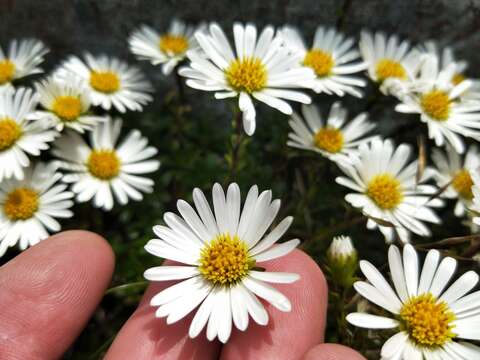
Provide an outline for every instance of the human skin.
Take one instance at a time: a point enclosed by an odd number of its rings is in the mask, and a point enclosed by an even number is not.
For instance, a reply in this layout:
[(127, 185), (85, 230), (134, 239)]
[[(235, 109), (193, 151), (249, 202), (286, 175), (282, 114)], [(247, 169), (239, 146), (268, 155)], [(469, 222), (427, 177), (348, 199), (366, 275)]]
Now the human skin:
[[(59, 359), (86, 325), (110, 283), (114, 268), (114, 254), (106, 240), (96, 234), (84, 231), (68, 231), (56, 235), (27, 250), (0, 268), (0, 352), (0, 359), (18, 360)], [(349, 348), (333, 344), (323, 344), (327, 301), (327, 287), (324, 276), (313, 260), (298, 249), (285, 257), (264, 263), (266, 270), (297, 272), (302, 279), (293, 284), (275, 286), (292, 300), (292, 313), (283, 313), (266, 304), (271, 319), (266, 327), (255, 325), (252, 320), (246, 332), (234, 331), (227, 344), (223, 345), (217, 341), (209, 342), (202, 332), (196, 339), (188, 339), (188, 328), (192, 315), (173, 325), (167, 325), (164, 319), (154, 318), (155, 309), (149, 306), (149, 298), (172, 283), (153, 283), (147, 290), (138, 308), (122, 328), (105, 357), (109, 360), (135, 359), (140, 360), (160, 359), (165, 360), (200, 359), (243, 360), (258, 359), (293, 360), (297, 359), (312, 360), (362, 360), (366, 359)]]

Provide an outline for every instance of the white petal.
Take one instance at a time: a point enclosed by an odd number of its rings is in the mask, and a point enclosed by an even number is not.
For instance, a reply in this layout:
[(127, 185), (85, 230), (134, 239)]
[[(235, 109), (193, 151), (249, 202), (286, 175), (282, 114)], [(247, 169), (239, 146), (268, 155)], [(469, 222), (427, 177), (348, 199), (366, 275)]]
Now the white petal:
[(373, 315), (365, 313), (351, 313), (347, 315), (346, 320), (352, 324), (359, 327), (371, 329), (388, 329), (395, 328), (399, 326), (399, 324), (396, 320), (380, 316)]
[(270, 303), (275, 307), (281, 311), (286, 312), (291, 311), (291, 304), (289, 300), (281, 293), (277, 290), (271, 286), (259, 281), (252, 278), (245, 277), (242, 282), (247, 288), (258, 296), (264, 299)]
[(147, 280), (154, 281), (177, 280), (182, 279), (189, 278), (198, 274), (199, 273), (197, 268), (192, 266), (160, 266), (154, 267), (148, 269), (144, 272), (144, 276)]

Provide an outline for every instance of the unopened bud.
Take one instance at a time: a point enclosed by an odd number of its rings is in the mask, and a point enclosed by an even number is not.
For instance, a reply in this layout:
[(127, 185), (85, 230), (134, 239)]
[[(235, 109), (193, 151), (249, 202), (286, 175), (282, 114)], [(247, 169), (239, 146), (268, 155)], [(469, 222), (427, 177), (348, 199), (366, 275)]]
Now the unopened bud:
[(329, 268), (331, 277), (333, 281), (344, 287), (351, 287), (355, 280), (355, 276), (358, 266), (358, 259), (357, 252), (353, 245), (350, 237), (346, 236), (339, 236), (334, 238), (327, 252), (328, 268)]

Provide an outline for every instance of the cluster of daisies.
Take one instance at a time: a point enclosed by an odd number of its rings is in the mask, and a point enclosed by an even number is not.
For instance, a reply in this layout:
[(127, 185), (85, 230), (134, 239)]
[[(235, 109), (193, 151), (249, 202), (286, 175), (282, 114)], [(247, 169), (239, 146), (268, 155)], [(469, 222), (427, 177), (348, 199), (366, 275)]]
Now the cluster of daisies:
[(138, 69), (112, 57), (85, 54), (83, 59), (73, 56), (67, 59), (49, 75), (26, 85), (24, 78), (30, 75), (42, 73), (41, 65), (48, 50), (41, 41), (30, 39), (12, 42), (7, 51), (0, 50), (0, 256), (17, 243), (22, 251), (61, 229), (58, 219), (72, 217), (73, 200), (80, 202), (92, 201), (93, 205), (108, 211), (112, 209), (115, 201), (123, 205), (131, 199), (138, 200), (153, 189), (153, 181), (144, 175), (157, 170), (160, 164), (155, 158), (157, 149), (148, 145), (148, 140), (136, 129), (122, 136), (122, 119), (110, 116), (128, 111), (140, 111), (151, 99), (152, 87)]
[[(134, 31), (129, 39), (130, 49), (140, 59), (162, 66), (164, 75), (176, 71), (192, 89), (213, 92), (216, 99), (232, 99), (237, 101), (246, 134), (252, 135), (256, 128), (256, 102), (264, 103), (291, 117), (287, 146), (315, 152), (336, 164), (344, 174), (335, 180), (352, 191), (344, 199), (368, 217), (367, 228), (380, 230), (387, 242), (399, 241), (405, 245), (403, 260), (397, 247), (390, 247), (389, 260), (396, 294), (377, 269), (367, 262), (362, 262), (361, 267), (369, 282), (357, 282), (354, 287), (364, 297), (394, 314), (394, 319), (365, 314), (350, 314), (347, 319), (353, 324), (369, 328), (401, 329), (399, 333), (386, 343), (382, 351), (382, 359), (473, 359), (480, 356), (479, 348), (456, 339), (478, 339), (478, 292), (465, 296), (478, 283), (478, 276), (472, 272), (466, 273), (445, 291), (457, 263), (451, 258), (440, 259), (439, 251), (431, 251), (420, 273), (418, 256), (410, 243), (412, 233), (423, 238), (432, 234), (426, 223), (441, 223), (434, 209), (445, 205), (444, 198), (457, 200), (454, 212), (459, 217), (468, 215), (474, 224), (480, 221), (480, 176), (478, 172), (478, 150), (474, 143), (467, 148), (467, 141), (480, 141), (480, 101), (479, 81), (465, 77), (466, 63), (455, 59), (451, 48), (441, 49), (432, 41), (415, 47), (407, 41), (380, 33), (362, 32), (359, 44), (332, 28), (318, 27), (309, 46), (297, 29), (287, 26), (278, 29), (268, 26), (259, 31), (253, 24), (234, 24), (232, 36), (227, 36), (217, 23), (203, 24), (195, 29), (175, 21), (167, 32), (161, 33), (145, 25)], [(156, 316), (166, 318), (167, 323), (175, 323), (197, 308), (188, 333), (195, 338), (205, 326), (207, 337), (227, 342), (232, 330), (232, 323), (240, 330), (246, 330), (250, 316), (259, 325), (267, 324), (268, 314), (256, 297), (262, 298), (281, 311), (289, 311), (292, 305), (282, 294), (264, 282), (286, 283), (298, 280), (295, 274), (265, 272), (260, 263), (286, 254), (296, 247), (298, 240), (275, 244), (287, 230), (292, 218), (283, 219), (270, 233), (264, 235), (277, 214), (280, 202), (271, 201), (271, 192), (258, 193), (256, 185), (249, 190), (242, 210), (238, 185), (232, 183), (225, 192), (217, 183), (212, 190), (213, 212), (202, 190), (195, 189), (193, 193), (194, 208), (183, 200), (178, 201), (179, 216), (172, 213), (164, 214), (165, 225), (153, 228), (157, 238), (146, 244), (146, 250), (156, 256), (185, 264), (150, 268), (144, 276), (151, 281), (182, 280), (152, 298), (151, 305), (157, 307)], [(437, 147), (432, 153), (433, 166), (426, 166), (413, 159), (414, 148), (407, 144), (398, 144), (375, 133), (376, 126), (364, 112), (351, 118), (340, 102), (335, 102), (327, 112), (321, 112), (311, 101), (310, 92), (361, 98), (367, 81), (364, 75), (377, 85), (381, 93), (398, 99), (397, 112), (416, 113), (428, 128), (428, 135)], [(328, 257), (347, 259), (354, 250), (349, 238), (337, 238)], [(301, 103), (301, 113), (294, 112), (291, 102)]]
[[(420, 236), (430, 236), (430, 230), (424, 223), (440, 223), (434, 209), (444, 205), (435, 193), (447, 186), (441, 197), (458, 199), (454, 214), (461, 216), (472, 213), (465, 210), (473, 206), (472, 173), (476, 168), (477, 149), (474, 144), (466, 150), (465, 137), (480, 141), (480, 82), (465, 76), (466, 63), (455, 59), (450, 48), (441, 50), (433, 41), (414, 47), (407, 41), (380, 33), (362, 32), (358, 48), (354, 40), (331, 28), (319, 27), (315, 32), (312, 45), (308, 46), (297, 29), (287, 26), (276, 30), (270, 25), (259, 31), (253, 24), (233, 24), (233, 45), (218, 24), (214, 23), (193, 28), (175, 21), (167, 32), (161, 33), (147, 26), (143, 26), (133, 32), (129, 39), (130, 49), (139, 59), (148, 60), (154, 65), (162, 64), (165, 75), (175, 70), (186, 79), (186, 84), (195, 89), (214, 92), (215, 99), (238, 98), (238, 107), (241, 111), (245, 133), (252, 135), (256, 127), (256, 113), (255, 102), (261, 102), (291, 116), (288, 146), (316, 152), (336, 163), (345, 174), (335, 180), (353, 191), (345, 199), (369, 217), (368, 228), (378, 228), (391, 243), (396, 237), (407, 243), (413, 233)], [(367, 83), (363, 73), (376, 83), (384, 94), (397, 97), (400, 103), (395, 109), (400, 112), (418, 113), (421, 121), (427, 123), (429, 136), (439, 148), (432, 152), (433, 166), (418, 171), (418, 161), (412, 161), (414, 148), (406, 144), (397, 144), (374, 133), (377, 125), (369, 120), (366, 112), (351, 118), (340, 102), (335, 102), (327, 113), (322, 113), (311, 101), (308, 91), (338, 96), (351, 95), (362, 98), (362, 89)], [(291, 101), (302, 103), (300, 114), (293, 111)]]
[[(408, 41), (380, 33), (362, 32), (359, 43), (332, 28), (319, 27), (308, 45), (297, 28), (267, 26), (260, 31), (253, 25), (234, 23), (231, 37), (216, 22), (193, 27), (176, 20), (163, 32), (144, 25), (133, 31), (128, 40), (130, 51), (139, 58), (161, 66), (164, 76), (175, 72), (192, 89), (213, 92), (216, 99), (233, 99), (241, 113), (245, 134), (255, 134), (258, 101), (289, 116), (288, 146), (316, 153), (337, 165), (343, 174), (335, 181), (351, 191), (344, 199), (367, 217), (367, 228), (380, 230), (387, 242), (399, 241), (403, 246), (403, 256), (394, 244), (387, 255), (395, 292), (374, 265), (362, 260), (360, 267), (369, 282), (355, 282), (355, 288), (362, 296), (393, 314), (393, 318), (360, 313), (349, 314), (347, 320), (356, 326), (400, 331), (384, 344), (381, 355), (384, 360), (437, 359), (479, 359), (480, 348), (456, 339), (479, 340), (480, 307), (478, 291), (468, 295), (480, 279), (469, 271), (447, 288), (457, 263), (450, 257), (441, 260), (439, 251), (430, 250), (420, 271), (418, 255), (411, 244), (413, 234), (420, 238), (432, 235), (427, 223), (441, 223), (434, 209), (445, 206), (445, 199), (456, 199), (455, 216), (469, 218), (473, 224), (480, 225), (480, 192), (479, 151), (474, 142), (480, 141), (480, 82), (465, 75), (467, 63), (455, 58), (450, 48), (442, 49), (432, 41), (413, 47)], [(152, 191), (153, 181), (144, 175), (158, 170), (157, 150), (135, 129), (119, 142), (123, 121), (110, 115), (141, 110), (151, 99), (152, 87), (138, 69), (110, 56), (86, 54), (82, 57), (73, 56), (67, 59), (47, 77), (34, 83), (31, 88), (17, 86), (23, 77), (42, 72), (39, 67), (47, 50), (39, 40), (12, 41), (8, 53), (0, 52), (0, 255), (17, 242), (23, 250), (61, 228), (56, 218), (72, 217), (73, 197), (79, 202), (93, 201), (93, 205), (110, 211), (116, 202), (124, 204)], [(177, 204), (179, 215), (169, 212), (164, 215), (164, 225), (154, 226), (155, 237), (144, 248), (151, 254), (178, 264), (147, 269), (144, 276), (151, 281), (181, 280), (151, 298), (157, 317), (165, 317), (168, 323), (175, 323), (196, 309), (188, 334), (195, 338), (205, 327), (207, 339), (227, 342), (234, 327), (246, 331), (250, 318), (259, 325), (267, 325), (269, 316), (259, 297), (281, 311), (291, 311), (292, 305), (284, 295), (268, 283), (291, 283), (300, 279), (298, 274), (266, 271), (262, 263), (288, 254), (301, 242), (297, 239), (278, 243), (294, 219), (287, 217), (269, 231), (280, 209), (280, 199), (272, 200), (272, 192), (251, 187), (242, 205), (239, 186), (233, 182), (225, 191), (218, 183), (212, 187), (212, 206), (200, 189), (193, 190), (193, 206), (180, 199)], [(431, 152), (432, 167), (413, 159), (414, 147), (381, 137), (365, 112), (352, 117), (338, 100), (325, 112), (312, 105), (311, 93), (362, 98), (368, 78), (377, 85), (380, 93), (398, 99), (397, 112), (418, 114), (419, 120), (427, 124), (428, 136), (437, 147)], [(327, 256), (347, 260), (354, 250), (349, 237), (337, 238)], [(34, 159), (49, 148), (51, 161), (47, 163)], [(301, 103), (301, 112), (294, 112), (291, 102)]]

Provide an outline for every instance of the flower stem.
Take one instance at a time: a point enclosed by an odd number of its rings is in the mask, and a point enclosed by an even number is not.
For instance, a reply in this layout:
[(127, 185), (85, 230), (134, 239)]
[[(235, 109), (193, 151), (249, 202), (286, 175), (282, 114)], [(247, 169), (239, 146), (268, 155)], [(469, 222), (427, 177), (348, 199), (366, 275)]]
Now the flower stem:
[(182, 78), (178, 73), (177, 69), (174, 70), (175, 76), (175, 78), (177, 86), (178, 95), (180, 104), (182, 104), (182, 106), (185, 102), (185, 90)]
[(227, 179), (229, 182), (236, 178), (238, 172), (241, 167), (241, 155), (242, 155), (246, 139), (242, 127), (242, 113), (236, 106), (233, 112), (232, 125), (233, 133), (231, 137), (231, 143), (229, 149), (229, 153), (226, 155), (226, 159), (229, 166), (229, 171)]

